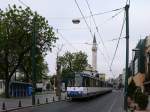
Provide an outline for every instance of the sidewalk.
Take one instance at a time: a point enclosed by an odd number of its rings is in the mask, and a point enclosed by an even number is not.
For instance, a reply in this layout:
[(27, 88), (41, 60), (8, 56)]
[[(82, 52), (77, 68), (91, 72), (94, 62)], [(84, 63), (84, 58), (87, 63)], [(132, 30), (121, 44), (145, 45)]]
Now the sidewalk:
[[(19, 108), (19, 101), (21, 101), (21, 106), (24, 107), (32, 106), (32, 97), (27, 97), (23, 98), (12, 98), (8, 99), (4, 98), (0, 98), (0, 111), (2, 111), (2, 106), (4, 102), (5, 104), (5, 106), (7, 110), (18, 108)], [(39, 101), (39, 103), (42, 104), (46, 103), (46, 98), (48, 102), (51, 102), (58, 101), (58, 97), (53, 93), (55, 92), (50, 92), (52, 93), (41, 93), (36, 95), (36, 104), (38, 104), (38, 99)], [(61, 97), (62, 95), (62, 98), (60, 99), (65, 100), (66, 94), (67, 93), (62, 93)]]

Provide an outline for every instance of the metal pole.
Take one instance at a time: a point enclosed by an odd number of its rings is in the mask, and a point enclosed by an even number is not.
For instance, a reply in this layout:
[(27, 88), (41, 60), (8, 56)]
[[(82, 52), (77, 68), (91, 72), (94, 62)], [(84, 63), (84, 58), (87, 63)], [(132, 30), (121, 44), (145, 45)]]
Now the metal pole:
[(133, 55), (134, 51), (132, 49), (132, 76), (134, 76), (134, 55), (133, 57), (134, 53)]
[(35, 105), (35, 96), (36, 82), (36, 68), (35, 59), (35, 55), (36, 41), (36, 15), (33, 20), (33, 30), (32, 43), (32, 105)]
[(125, 94), (124, 103), (124, 107), (125, 111), (128, 111), (127, 102), (127, 98), (128, 84), (128, 72), (129, 74), (128, 69), (129, 55), (129, 5), (127, 5), (125, 6), (126, 18), (126, 70), (125, 83)]
[(59, 61), (58, 60), (58, 54), (57, 57), (57, 89), (56, 93), (58, 94), (56, 94), (58, 97), (59, 102), (61, 99), (61, 75), (60, 77), (61, 74), (60, 73), (61, 65)]

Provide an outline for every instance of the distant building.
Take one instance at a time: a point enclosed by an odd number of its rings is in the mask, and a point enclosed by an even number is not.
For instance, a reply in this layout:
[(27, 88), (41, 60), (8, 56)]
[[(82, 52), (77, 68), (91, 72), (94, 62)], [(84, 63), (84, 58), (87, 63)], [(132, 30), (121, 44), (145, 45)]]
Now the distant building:
[(101, 73), (99, 74), (99, 78), (101, 81), (105, 81), (106, 77), (106, 74), (105, 73)]
[(125, 79), (125, 75), (123, 74), (119, 74), (119, 75), (117, 79), (118, 83), (117, 81), (118, 88), (120, 88), (124, 87)]
[(125, 69), (123, 69), (122, 76), (122, 84), (124, 87), (125, 83), (125, 78), (126, 72), (125, 74)]

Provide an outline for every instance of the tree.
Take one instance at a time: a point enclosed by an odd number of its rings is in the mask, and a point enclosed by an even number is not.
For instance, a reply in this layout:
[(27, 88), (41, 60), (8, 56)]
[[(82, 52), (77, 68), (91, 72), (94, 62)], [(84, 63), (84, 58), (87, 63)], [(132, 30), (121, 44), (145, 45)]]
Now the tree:
[[(46, 21), (44, 17), (41, 16), (35, 12), (32, 12), (30, 8), (28, 7), (24, 9), (23, 10), (21, 6), (17, 8), (14, 4), (14, 6), (10, 6), (4, 11), (0, 10), (0, 60), (2, 60), (0, 63), (4, 63), (0, 65), (0, 69), (5, 75), (5, 93), (6, 97), (9, 97), (9, 84), (14, 73), (20, 68), (21, 68), (21, 64), (25, 68), (27, 67), (31, 60), (29, 57), (31, 57), (32, 40), (33, 32), (33, 27), (35, 27), (36, 31), (36, 53), (38, 53), (35, 57), (39, 56), (43, 57), (45, 56), (47, 51), (52, 49), (54, 43), (56, 42), (57, 38), (53, 32), (53, 28), (48, 25), (48, 21)], [(35, 22), (35, 26), (33, 24), (33, 19)], [(29, 65), (29, 69), (33, 69), (30, 67)]]
[[(42, 79), (47, 77), (48, 73), (49, 69), (48, 71), (48, 66), (46, 62), (44, 62), (44, 57), (39, 55), (36, 57), (35, 56), (36, 64), (36, 82), (42, 82)], [(19, 68), (19, 72), (22, 72), (20, 73), (25, 74), (25, 78), (24, 76), (23, 79), (25, 82), (30, 82), (32, 75), (31, 77), (32, 71), (32, 66), (31, 61), (27, 61), (32, 59), (30, 58), (32, 57), (24, 57), (24, 59)]]
[(74, 72), (82, 72), (87, 66), (88, 65), (87, 56), (85, 53), (80, 51), (81, 52), (77, 52), (73, 53), (67, 52), (62, 56), (61, 56), (57, 59), (61, 62), (62, 68), (62, 78), (64, 79), (73, 78), (74, 76), (73, 77)]
[(73, 67), (73, 71), (80, 72), (84, 70), (85, 70), (85, 69), (87, 66), (88, 65), (87, 56), (86, 54), (80, 51), (80, 52), (73, 53), (73, 57), (74, 57), (72, 65)]
[(135, 103), (137, 103), (140, 109), (141, 110), (145, 110), (147, 108), (148, 104), (148, 95), (144, 94), (141, 90), (141, 88), (137, 88), (134, 94), (134, 99)]
[(127, 92), (129, 97), (133, 100), (134, 95), (134, 91), (135, 92), (137, 88), (133, 79), (133, 77), (129, 85), (128, 86), (128, 92)]

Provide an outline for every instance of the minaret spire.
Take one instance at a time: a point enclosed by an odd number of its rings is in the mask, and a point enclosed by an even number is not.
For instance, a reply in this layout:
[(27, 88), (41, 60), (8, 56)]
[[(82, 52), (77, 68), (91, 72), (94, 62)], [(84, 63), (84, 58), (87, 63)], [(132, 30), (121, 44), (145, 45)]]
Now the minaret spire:
[(92, 52), (92, 66), (95, 72), (97, 69), (97, 45), (95, 33), (93, 39)]
[(93, 43), (96, 43), (96, 38), (94, 33)]

